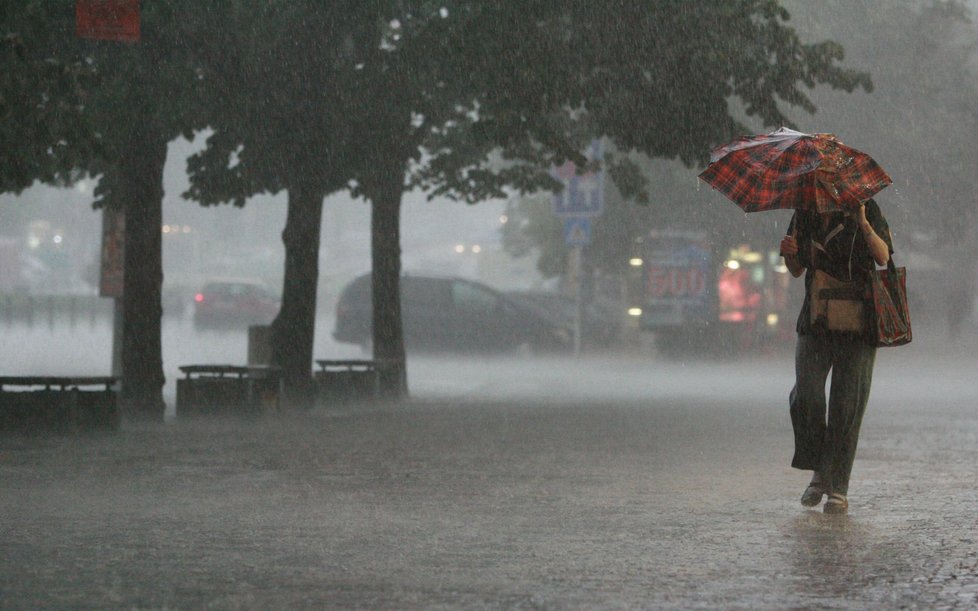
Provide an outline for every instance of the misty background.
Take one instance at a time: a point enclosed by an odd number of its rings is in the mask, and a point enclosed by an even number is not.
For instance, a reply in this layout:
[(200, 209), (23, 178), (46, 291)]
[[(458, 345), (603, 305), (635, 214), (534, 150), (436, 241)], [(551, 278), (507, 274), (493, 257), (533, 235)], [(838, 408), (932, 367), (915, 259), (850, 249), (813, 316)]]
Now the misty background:
[[(845, 67), (870, 72), (875, 90), (849, 93), (819, 86), (811, 91), (815, 114), (783, 104), (800, 131), (836, 133), (845, 143), (873, 155), (895, 182), (876, 197), (893, 230), (897, 264), (906, 266), (918, 344), (967, 339), (975, 334), (976, 233), (973, 137), (978, 131), (978, 67), (975, 3), (846, 1), (784, 2), (792, 17), (789, 23), (805, 41), (834, 40), (845, 46)], [(37, 184), (17, 195), (0, 194), (0, 294), (33, 298), (30, 316), (0, 316), (0, 370), (6, 374), (99, 375), (109, 372), (112, 356), (112, 300), (97, 297), (102, 213), (92, 209), (95, 181), (85, 179), (66, 189)], [(193, 363), (244, 363), (247, 351), (247, 329), (199, 330), (192, 325), (193, 297), (208, 280), (233, 279), (256, 281), (281, 291), (284, 261), (281, 233), (285, 223), (285, 194), (254, 196), (244, 208), (199, 205), (180, 196), (188, 189), (186, 158), (202, 147), (206, 132), (191, 142), (181, 138), (170, 143), (164, 180), (163, 221), (163, 351), (167, 402), (171, 407), (178, 366)], [(500, 290), (562, 291), (566, 285), (568, 250), (560, 238), (541, 239), (532, 232), (533, 224), (559, 222), (548, 214), (550, 195), (496, 199), (470, 205), (415, 192), (405, 195), (402, 211), (403, 271), (444, 274), (478, 280)], [(607, 213), (594, 221), (594, 236), (584, 255), (609, 281), (600, 285), (598, 297), (616, 307), (623, 332), (602, 354), (657, 359), (656, 349), (628, 314), (627, 254), (617, 247), (652, 229), (678, 227), (707, 231), (723, 244), (742, 242), (767, 251), (775, 247), (791, 213), (777, 212), (748, 216), (695, 178), (700, 169), (673, 161), (637, 159), (649, 183), (646, 201), (620, 195), (607, 183)], [(349, 280), (370, 270), (370, 204), (340, 193), (326, 199), (323, 214), (315, 358), (367, 358), (360, 346), (335, 342), (331, 336), (336, 300)], [(423, 364), (408, 372), (415, 378), (426, 371)], [(430, 375), (452, 377), (441, 367)], [(775, 350), (790, 350), (790, 337)], [(771, 131), (755, 121), (756, 132)], [(788, 315), (792, 326), (797, 308)]]

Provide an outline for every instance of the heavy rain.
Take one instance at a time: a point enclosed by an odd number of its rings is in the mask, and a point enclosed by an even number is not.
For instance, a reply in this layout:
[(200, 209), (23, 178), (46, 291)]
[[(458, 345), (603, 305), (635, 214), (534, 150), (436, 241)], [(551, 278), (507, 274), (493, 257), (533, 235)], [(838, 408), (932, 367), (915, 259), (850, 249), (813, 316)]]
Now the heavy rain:
[[(0, 608), (315, 608), (412, 609), (967, 608), (978, 606), (975, 373), (978, 362), (978, 215), (971, 139), (978, 130), (978, 2), (950, 0), (818, 0), (588, 3), (460, 2), (292, 3), (105, 0), (18, 0), (0, 9), (0, 433)], [(871, 194), (884, 221), (846, 216), (874, 259), (870, 235), (889, 229), (893, 264), (904, 267), (913, 341), (876, 350), (864, 417), (844, 376), (851, 362), (837, 356), (826, 388), (837, 391), (859, 442), (851, 470), (801, 465), (796, 381), (817, 361), (799, 340), (799, 312), (809, 312), (805, 282), (781, 239), (798, 232), (791, 207), (749, 212), (700, 178), (715, 147), (782, 127), (834, 137), (873, 158), (892, 180)], [(847, 355), (866, 350), (864, 339), (830, 334)], [(817, 503), (798, 503), (814, 484)]]

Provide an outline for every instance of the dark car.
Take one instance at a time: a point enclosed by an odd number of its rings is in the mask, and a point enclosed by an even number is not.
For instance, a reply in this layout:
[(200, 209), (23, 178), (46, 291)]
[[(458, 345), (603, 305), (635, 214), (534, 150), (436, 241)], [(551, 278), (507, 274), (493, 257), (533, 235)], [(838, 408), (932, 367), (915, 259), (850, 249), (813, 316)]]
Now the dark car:
[(200, 328), (237, 328), (271, 323), (279, 311), (281, 301), (272, 291), (260, 283), (243, 281), (208, 282), (194, 297), (195, 304), (194, 317), (195, 325)]
[[(536, 311), (483, 284), (459, 278), (405, 274), (400, 279), (402, 317), (406, 349), (420, 351), (473, 352), (502, 352), (525, 348), (538, 352), (563, 351), (571, 345), (571, 336), (563, 326)], [(355, 279), (343, 290), (337, 303), (334, 337), (337, 341), (369, 346), (372, 339), (372, 302), (370, 273)]]
[[(581, 342), (583, 346), (606, 348), (613, 345), (620, 338), (622, 323), (621, 317), (616, 309), (610, 305), (595, 301), (581, 306)], [(506, 294), (515, 301), (536, 309), (542, 314), (550, 317), (570, 331), (574, 328), (577, 306), (575, 300), (559, 293), (540, 290), (511, 291)]]

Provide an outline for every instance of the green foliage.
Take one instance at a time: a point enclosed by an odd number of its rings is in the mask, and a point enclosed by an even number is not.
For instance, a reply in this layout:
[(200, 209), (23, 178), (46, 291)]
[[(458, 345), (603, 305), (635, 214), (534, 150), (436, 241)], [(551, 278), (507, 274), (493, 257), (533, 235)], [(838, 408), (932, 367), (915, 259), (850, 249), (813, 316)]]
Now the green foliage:
[(124, 191), (117, 182), (126, 179), (116, 175), (120, 160), (140, 153), (133, 148), (140, 138), (150, 137), (168, 142), (180, 136), (189, 137), (205, 126), (200, 83), (200, 67), (205, 57), (225, 51), (212, 45), (210, 34), (222, 22), (218, 8), (212, 5), (181, 0), (140, 4), (141, 37), (138, 43), (84, 40), (72, 37), (64, 43), (63, 52), (98, 67), (98, 75), (88, 111), (90, 121), (101, 136), (103, 147), (100, 155), (90, 160), (86, 167), (94, 175), (102, 175), (96, 194), (96, 205), (126, 206)]
[[(214, 130), (204, 151), (189, 159), (191, 186), (185, 196), (207, 205), (230, 202), (241, 207), (255, 193), (280, 191), (301, 182), (314, 184), (324, 194), (348, 187), (378, 153), (374, 134), (384, 126), (377, 118), (387, 109), (385, 95), (397, 75), (387, 66), (384, 48), (392, 44), (393, 2), (317, 2), (310, 0), (287, 3), (237, 2), (218, 35), (222, 48), (237, 50), (234, 54), (215, 54), (204, 63), (202, 80), (207, 102), (208, 126)], [(389, 146), (395, 143), (387, 132), (377, 134)]]
[[(632, 239), (653, 227), (668, 226), (707, 230), (720, 245), (744, 241), (744, 228), (733, 207), (724, 213), (709, 208), (688, 166), (705, 163), (712, 146), (751, 131), (747, 120), (766, 126), (794, 125), (789, 112), (794, 108), (810, 113), (816, 110), (808, 92), (819, 84), (843, 91), (873, 90), (867, 73), (842, 67), (843, 46), (831, 41), (805, 44), (788, 24), (790, 14), (776, 1), (746, 1), (621, 3), (612, 11), (587, 2), (570, 2), (537, 23), (537, 28), (521, 34), (527, 46), (544, 48), (553, 56), (535, 76), (550, 105), (545, 125), (558, 128), (540, 133), (566, 147), (560, 150), (536, 132), (528, 134), (536, 149), (523, 141), (515, 153), (542, 172), (551, 164), (574, 156), (566, 150), (582, 150), (592, 136), (606, 136), (615, 149), (605, 160), (612, 187), (607, 190), (606, 213), (594, 223), (588, 255), (597, 267), (616, 272), (627, 260)], [(543, 229), (549, 223), (517, 205), (514, 217), (541, 249), (541, 269), (555, 273), (563, 270), (558, 258), (561, 236)], [(501, 73), (486, 88), (524, 91), (523, 82)], [(490, 98), (496, 111), (506, 108), (507, 100)], [(676, 159), (687, 166), (652, 161), (657, 158)], [(479, 118), (492, 115), (480, 105)], [(531, 158), (525, 151), (548, 151)], [(554, 32), (561, 32), (555, 43), (548, 38)], [(634, 205), (649, 203), (649, 210)]]
[(77, 177), (79, 167), (98, 152), (101, 140), (87, 117), (96, 73), (95, 66), (79, 59), (63, 57), (55, 52), (56, 42), (64, 33), (63, 23), (56, 19), (55, 4), (11, 1), (0, 8), (0, 192), (18, 192), (37, 181), (52, 183), (69, 182)]
[[(656, 2), (622, 2), (612, 8), (591, 2), (502, 2), (470, 7), (440, 47), (446, 51), (440, 71), (462, 100), (455, 117), (434, 129), (427, 143), (430, 155), (415, 176), (415, 182), (437, 194), (472, 202), (513, 189), (524, 192), (555, 187), (545, 171), (569, 159), (582, 163), (581, 151), (594, 136), (608, 136), (623, 153), (638, 152), (651, 157), (678, 158), (687, 164), (704, 163), (711, 147), (748, 129), (730, 114), (730, 99), (738, 100), (748, 117), (756, 117), (765, 125), (792, 124), (781, 105), (796, 106), (812, 113), (814, 106), (803, 90), (821, 83), (847, 91), (872, 88), (868, 74), (841, 67), (842, 47), (832, 41), (805, 45), (785, 22), (790, 15), (774, 0), (691, 2), (663, 0)], [(627, 166), (611, 168), (612, 178), (626, 180), (618, 188), (642, 202), (644, 188)]]
[(622, 2), (611, 7), (584, 1), (401, 2), (379, 1), (364, 3), (237, 3), (220, 35), (222, 47), (240, 50), (233, 58), (215, 54), (202, 79), (210, 95), (210, 123), (215, 129), (207, 150), (191, 160), (192, 187), (186, 195), (204, 203), (231, 201), (241, 206), (250, 194), (283, 189), (294, 174), (311, 175), (328, 191), (345, 188), (364, 194), (391, 160), (413, 161), (408, 186), (472, 203), (511, 192), (557, 188), (547, 169), (568, 159), (583, 162), (580, 152), (594, 135), (608, 135), (623, 153), (610, 168), (622, 191), (642, 202), (647, 190), (628, 160), (629, 151), (702, 163), (710, 147), (746, 129), (729, 114), (729, 99), (739, 99), (747, 113), (770, 125), (791, 124), (781, 104), (814, 110), (803, 89), (821, 83), (848, 91), (871, 88), (867, 74), (841, 68), (842, 48), (831, 41), (805, 45), (785, 22), (789, 14), (774, 0)]
[(199, 65), (203, 55), (225, 51), (209, 45), (211, 34), (221, 20), (219, 6), (182, 0), (141, 4), (141, 39), (137, 44), (79, 39), (74, 32), (75, 2), (68, 0), (11, 0), (0, 9), (0, 85), (0, 191), (18, 191), (37, 180), (52, 183), (70, 181), (84, 174), (103, 177), (98, 190), (98, 204), (108, 203), (113, 193), (119, 194), (111, 171), (121, 158), (138, 153), (132, 150), (133, 132), (158, 134), (168, 141), (180, 135), (189, 136), (204, 126), (198, 95)]

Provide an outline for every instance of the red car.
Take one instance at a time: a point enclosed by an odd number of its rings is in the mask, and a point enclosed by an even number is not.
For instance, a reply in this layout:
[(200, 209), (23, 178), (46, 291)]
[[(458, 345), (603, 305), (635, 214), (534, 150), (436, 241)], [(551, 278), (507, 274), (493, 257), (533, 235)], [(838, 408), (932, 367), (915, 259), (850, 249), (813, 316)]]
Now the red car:
[(270, 324), (280, 310), (280, 299), (268, 288), (258, 282), (247, 282), (228, 281), (207, 283), (195, 296), (194, 322), (198, 328), (216, 328), (245, 327), (251, 325)]

